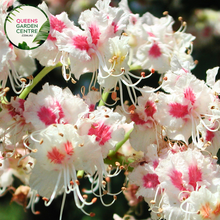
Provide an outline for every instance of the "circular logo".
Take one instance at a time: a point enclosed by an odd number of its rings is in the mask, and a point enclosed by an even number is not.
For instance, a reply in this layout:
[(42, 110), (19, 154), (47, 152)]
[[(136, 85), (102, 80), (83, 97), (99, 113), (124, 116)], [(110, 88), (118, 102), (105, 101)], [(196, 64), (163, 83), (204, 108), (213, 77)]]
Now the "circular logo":
[(4, 27), (6, 35), (9, 41), (16, 47), (20, 49), (26, 50), (30, 50), (39, 47), (47, 38), (49, 34), (50, 29), (50, 25), (49, 20), (46, 14), (39, 8), (32, 6), (26, 5), (22, 5), (13, 9), (6, 17)]

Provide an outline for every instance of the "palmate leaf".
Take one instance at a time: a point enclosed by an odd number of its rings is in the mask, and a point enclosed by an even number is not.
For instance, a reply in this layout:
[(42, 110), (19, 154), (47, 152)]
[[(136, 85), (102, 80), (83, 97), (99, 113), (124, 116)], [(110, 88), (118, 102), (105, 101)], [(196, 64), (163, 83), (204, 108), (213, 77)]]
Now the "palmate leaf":
[(27, 44), (27, 43), (23, 41), (23, 42), (18, 44), (18, 48), (25, 50), (30, 50), (30, 48)]
[(36, 36), (34, 40), (32, 41), (37, 43), (39, 44), (42, 44), (47, 38), (49, 34), (50, 28), (50, 24), (48, 19), (45, 23), (44, 21), (44, 23), (39, 30), (39, 31)]

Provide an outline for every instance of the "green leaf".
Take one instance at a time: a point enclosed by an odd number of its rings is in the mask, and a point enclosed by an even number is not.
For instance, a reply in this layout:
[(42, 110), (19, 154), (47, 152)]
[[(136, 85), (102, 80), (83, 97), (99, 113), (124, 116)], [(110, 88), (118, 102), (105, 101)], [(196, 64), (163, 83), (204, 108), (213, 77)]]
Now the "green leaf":
[(39, 31), (36, 36), (34, 40), (32, 41), (37, 43), (39, 44), (42, 44), (47, 38), (49, 34), (50, 28), (50, 24), (48, 19), (45, 23), (44, 21), (44, 23), (39, 30)]
[(18, 44), (18, 48), (25, 50), (30, 50), (30, 48), (27, 44), (27, 43), (23, 41), (23, 42)]

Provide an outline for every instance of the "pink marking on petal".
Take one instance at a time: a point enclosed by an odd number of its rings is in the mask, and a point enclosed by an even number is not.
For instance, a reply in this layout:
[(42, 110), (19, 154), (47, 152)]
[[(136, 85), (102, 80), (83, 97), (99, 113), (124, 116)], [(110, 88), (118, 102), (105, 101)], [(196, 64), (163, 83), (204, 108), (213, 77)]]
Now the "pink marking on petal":
[(182, 173), (174, 169), (175, 170), (172, 170), (170, 175), (169, 176), (173, 185), (178, 189), (182, 191), (186, 190), (186, 189), (183, 185), (182, 177)]
[(117, 24), (118, 23), (112, 22), (112, 26), (114, 27), (114, 33), (116, 33), (119, 29), (119, 28)]
[(65, 150), (67, 154), (68, 155), (72, 156), (74, 152), (74, 150), (71, 142), (69, 141), (68, 141), (64, 144)]
[(144, 175), (142, 179), (143, 181), (143, 186), (146, 188), (154, 188), (159, 184), (160, 184), (158, 177), (156, 174), (152, 174), (148, 173), (149, 174)]
[(154, 160), (153, 163), (153, 168), (156, 169), (159, 163), (159, 160)]
[(89, 107), (89, 111), (92, 112), (95, 110), (95, 105), (94, 104), (90, 104)]
[(151, 37), (155, 37), (155, 35), (151, 32), (147, 32), (147, 34)]
[(206, 136), (205, 137), (206, 141), (208, 141), (212, 142), (212, 141), (215, 136), (215, 132), (214, 132), (207, 130), (206, 132)]
[(24, 104), (25, 100), (23, 99), (18, 99), (19, 104), (19, 108), (21, 108), (24, 112)]
[(9, 45), (9, 46), (13, 51), (13, 46), (10, 42)]
[(145, 112), (148, 117), (153, 117), (153, 116), (156, 111), (155, 105), (154, 102), (149, 100), (149, 102), (148, 100), (146, 104), (145, 105)]
[(188, 170), (189, 180), (189, 184), (193, 186), (194, 190), (196, 190), (196, 184), (197, 182), (202, 181), (202, 174), (201, 170), (196, 166), (198, 165), (192, 165), (190, 166), (189, 166)]
[(104, 145), (111, 137), (111, 127), (106, 125), (103, 124), (105, 123), (93, 123), (91, 127), (88, 132), (88, 135), (96, 135), (96, 141), (99, 142), (100, 145)]
[[(41, 121), (47, 126), (53, 124), (60, 123), (60, 120), (65, 116), (61, 106), (59, 102), (57, 101), (56, 101), (49, 107), (42, 106), (38, 112), (37, 113), (38, 116)], [(58, 112), (58, 115), (54, 113), (56, 112), (54, 111)]]
[(179, 103), (175, 103), (177, 102), (173, 103), (170, 103), (169, 106), (170, 107), (169, 112), (170, 115), (176, 118), (182, 118), (189, 114), (188, 107), (188, 105), (183, 105)]
[(87, 40), (87, 36), (77, 35), (78, 36), (74, 36), (73, 39), (73, 44), (77, 49), (84, 50), (88, 52), (88, 51), (90, 48), (90, 47)]
[(56, 37), (52, 37), (52, 36), (49, 32), (48, 38), (47, 36), (47, 40), (56, 41), (57, 40)]
[(101, 33), (98, 26), (97, 26), (93, 24), (93, 26), (92, 24), (89, 28), (92, 39), (92, 43), (95, 45), (97, 45), (98, 41), (100, 38)]
[(55, 16), (51, 15), (50, 18), (50, 28), (59, 32), (62, 32), (63, 29), (67, 27), (66, 26), (64, 22), (60, 20)]
[(132, 121), (134, 121), (136, 125), (142, 125), (146, 123), (144, 120), (140, 119), (139, 115), (136, 113), (132, 114), (131, 113), (131, 117), (130, 115)]
[(159, 44), (154, 43), (152, 47), (150, 49), (148, 53), (150, 54), (148, 55), (154, 58), (157, 58), (161, 56), (162, 54), (159, 46), (157, 45)]
[(193, 90), (189, 87), (185, 89), (184, 92), (184, 98), (190, 101), (192, 105), (195, 103), (196, 99), (195, 92), (194, 94)]
[(65, 157), (65, 155), (61, 153), (60, 152), (56, 147), (53, 147), (52, 150), (47, 152), (47, 156), (48, 158), (51, 162), (52, 163), (58, 164), (62, 164), (63, 161)]

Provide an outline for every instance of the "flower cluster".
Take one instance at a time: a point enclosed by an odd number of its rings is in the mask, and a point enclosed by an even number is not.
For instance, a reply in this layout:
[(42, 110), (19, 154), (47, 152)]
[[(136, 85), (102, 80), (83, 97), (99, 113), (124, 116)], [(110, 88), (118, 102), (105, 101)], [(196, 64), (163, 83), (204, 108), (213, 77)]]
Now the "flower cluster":
[[(207, 70), (206, 81), (196, 78), (191, 71), (197, 65), (192, 56), (192, 41), (196, 38), (185, 31), (187, 25), (180, 16), (179, 20), (180, 26), (177, 32), (173, 30), (174, 19), (166, 12), (159, 19), (148, 12), (140, 16), (131, 12), (126, 0), (121, 0), (118, 7), (110, 7), (110, 0), (98, 0), (94, 7), (82, 12), (76, 25), (68, 17), (66, 11), (54, 16), (44, 2), (38, 6), (47, 14), (50, 22), (50, 32), (46, 41), (39, 47), (30, 51), (16, 49), (6, 38), (3, 26), (8, 7), (15, 1), (3, 1), (0, 19), (0, 68), (1, 94), (0, 131), (1, 139), (0, 156), (0, 195), (12, 189), (14, 192), (12, 200), (32, 209), (33, 214), (40, 214), (35, 209), (35, 204), (41, 197), (48, 207), (58, 195), (63, 195), (60, 216), (61, 220), (66, 196), (72, 192), (76, 206), (87, 215), (93, 217), (96, 213), (86, 211), (86, 206), (94, 204), (98, 198), (104, 206), (109, 206), (115, 202), (119, 193), (123, 192), (133, 208), (143, 201), (148, 203), (152, 219), (165, 219), (169, 220), (182, 219), (220, 219), (220, 168), (217, 163), (220, 137), (219, 129), (220, 107), (220, 81), (216, 79), (219, 67)], [(82, 87), (81, 94), (75, 94), (67, 87), (63, 89), (48, 82), (42, 86), (42, 90), (35, 94), (30, 91), (49, 71), (60, 65), (64, 80), (76, 83), (84, 73), (91, 73), (91, 81), (87, 88)], [(125, 181), (119, 192), (109, 189), (110, 179), (119, 175), (119, 173), (125, 173)], [(140, 83), (150, 78), (154, 74), (160, 74), (158, 88), (147, 86), (139, 87)], [(20, 96), (8, 97), (6, 83), (9, 78), (11, 87)], [(87, 178), (91, 188), (81, 190), (79, 181), (82, 177)], [(32, 73), (36, 70), (34, 58), (45, 68), (34, 78)], [(14, 175), (25, 184), (16, 189), (12, 187)], [(103, 199), (104, 195), (111, 197), (113, 201), (106, 203)], [(93, 198), (89, 201), (87, 194), (92, 194)], [(121, 219), (115, 213), (114, 219)], [(134, 69), (142, 70), (135, 73)], [(125, 215), (123, 220), (130, 216)]]

